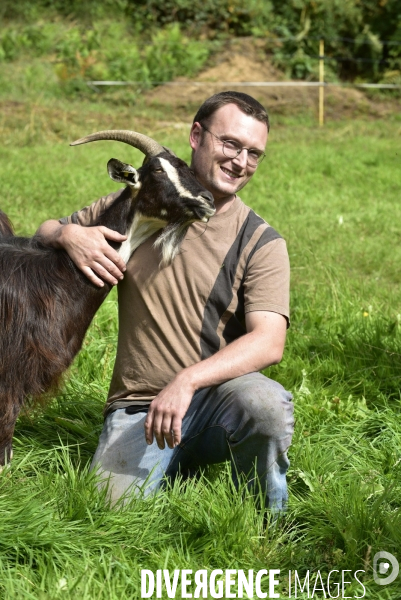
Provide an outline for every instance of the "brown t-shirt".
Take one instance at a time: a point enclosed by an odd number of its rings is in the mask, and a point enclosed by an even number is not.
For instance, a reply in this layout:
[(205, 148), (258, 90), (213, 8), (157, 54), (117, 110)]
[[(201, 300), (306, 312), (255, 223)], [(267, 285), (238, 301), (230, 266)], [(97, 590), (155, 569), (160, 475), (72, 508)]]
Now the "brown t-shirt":
[[(106, 407), (106, 411), (130, 405), (147, 405), (173, 378), (180, 370), (208, 357), (245, 333), (244, 317), (248, 311), (271, 311), (284, 315), (289, 321), (289, 262), (285, 242), (276, 231), (237, 197), (231, 207), (225, 212), (212, 217), (208, 224), (197, 222), (190, 226), (178, 254), (171, 265), (161, 269), (159, 265), (161, 255), (153, 246), (157, 234), (145, 241), (134, 253), (129, 261), (123, 282), (118, 283), (119, 321), (118, 349)], [(87, 226), (95, 223), (98, 215), (121, 192), (117, 192), (106, 197), (64, 219), (59, 219), (63, 223), (72, 222)]]

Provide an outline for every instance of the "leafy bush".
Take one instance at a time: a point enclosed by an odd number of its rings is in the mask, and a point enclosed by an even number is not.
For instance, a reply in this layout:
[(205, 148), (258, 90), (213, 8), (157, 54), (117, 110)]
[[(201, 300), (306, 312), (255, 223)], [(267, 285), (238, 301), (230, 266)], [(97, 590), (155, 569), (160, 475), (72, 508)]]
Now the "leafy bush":
[(204, 64), (212, 49), (211, 42), (193, 40), (183, 35), (178, 24), (168, 25), (152, 34), (150, 38), (146, 41), (128, 26), (127, 22), (107, 22), (99, 21), (89, 27), (73, 24), (50, 23), (45, 27), (39, 25), (12, 25), (3, 29), (0, 39), (0, 60), (12, 61), (27, 54), (46, 57), (53, 63), (56, 74), (65, 92), (73, 93), (87, 89), (86, 80), (106, 80), (139, 81), (147, 84), (152, 81), (167, 82), (177, 76), (190, 76), (196, 74)]
[[(40, 56), (53, 48), (57, 38), (57, 18), (79, 19), (82, 27), (76, 29), (79, 35), (68, 34), (60, 43), (65, 46), (62, 58), (70, 51), (65, 47), (71, 44), (71, 60), (63, 72), (71, 70), (71, 62), (78, 73), (86, 72), (123, 73), (122, 78), (132, 78), (131, 72), (119, 57), (123, 55), (123, 48), (106, 50), (111, 56), (112, 66), (108, 67), (107, 56), (96, 55), (97, 48), (91, 48), (91, 44), (96, 42), (95, 24), (101, 20), (121, 19), (125, 24), (124, 43), (130, 27), (130, 44), (139, 45), (150, 42), (157, 46), (151, 51), (140, 51), (141, 61), (147, 61), (142, 76), (136, 74), (135, 79), (150, 80), (158, 73), (178, 73), (177, 68), (185, 62), (185, 67), (179, 74), (195, 72), (205, 53), (198, 40), (254, 35), (266, 39), (266, 49), (274, 54), (276, 64), (291, 76), (298, 78), (317, 79), (316, 58), (319, 53), (319, 39), (325, 39), (326, 72), (329, 80), (337, 77), (349, 79), (362, 78), (394, 82), (401, 78), (401, 16), (399, 10), (399, 0), (366, 0), (360, 3), (353, 0), (253, 0), (110, 0), (23, 0), (19, 1), (3, 0), (0, 10), (3, 19), (19, 19), (22, 24), (17, 27), (5, 27), (0, 35), (0, 59), (13, 60), (21, 53), (28, 51)], [(117, 46), (104, 31), (102, 42), (103, 55), (110, 39), (112, 48)], [(181, 44), (178, 31), (185, 31), (192, 41)], [(166, 56), (166, 44), (174, 48), (174, 56)], [(37, 23), (39, 17), (51, 23), (45, 26)], [(163, 81), (167, 77), (158, 75), (156, 79)]]
[[(342, 78), (354, 78), (360, 76), (377, 79), (387, 66), (391, 66), (392, 55), (401, 56), (401, 19), (399, 13), (397, 0), (390, 0), (378, 3), (373, 0), (358, 2), (351, 0), (296, 0), (284, 3), (279, 0), (272, 0), (275, 18), (272, 32), (282, 38), (291, 38), (271, 45), (276, 57), (277, 64), (281, 67), (291, 65), (292, 76), (303, 78), (311, 74), (304, 59), (304, 67), (299, 69), (299, 62), (295, 58), (300, 55), (317, 57), (319, 53), (319, 39), (325, 39), (326, 69)], [(390, 40), (393, 44), (383, 44), (380, 40)]]
[[(286, 2), (279, 0), (219, 0), (167, 0), (161, 4), (158, 0), (127, 0), (128, 12), (135, 4), (135, 19), (150, 25), (161, 25), (177, 22), (196, 35), (202, 33), (210, 37), (233, 35), (239, 36), (252, 35), (269, 38), (291, 38), (268, 45), (268, 49), (273, 49), (277, 64), (293, 77), (317, 79), (315, 60), (319, 52), (319, 38), (326, 39), (325, 52), (327, 56), (326, 71), (331, 79), (333, 75), (348, 78), (362, 76), (378, 79), (382, 71), (398, 69), (401, 52), (401, 19), (398, 0), (356, 2), (351, 0), (293, 0)], [(399, 44), (382, 44), (380, 40), (388, 40)]]
[(145, 48), (145, 63), (149, 73), (149, 79), (156, 81), (167, 81), (178, 75), (184, 75), (189, 76), (193, 73), (196, 73), (204, 63), (209, 54), (208, 46), (204, 43), (187, 38), (182, 36), (178, 23), (174, 25), (158, 32), (153, 36), (151, 44)]
[(20, 19), (29, 22), (33, 19), (41, 17), (51, 18), (58, 16), (83, 20), (86, 22), (100, 18), (114, 16), (123, 13), (128, 4), (127, 0), (17, 0), (2, 0), (0, 7), (0, 18), (9, 20), (14, 19)]
[(135, 17), (146, 23), (162, 25), (178, 22), (188, 30), (197, 34), (204, 32), (209, 37), (227, 34), (239, 36), (252, 34), (255, 28), (266, 24), (271, 19), (272, 5), (264, 0), (214, 0), (166, 0), (162, 3), (157, 0), (128, 0), (129, 7), (135, 6)]
[(0, 34), (0, 60), (13, 60), (22, 54), (28, 52), (34, 56), (40, 56), (52, 51), (52, 49), (57, 42), (58, 37), (62, 37), (62, 28), (58, 25), (47, 22), (38, 21), (37, 23), (28, 25), (13, 25), (3, 28)]

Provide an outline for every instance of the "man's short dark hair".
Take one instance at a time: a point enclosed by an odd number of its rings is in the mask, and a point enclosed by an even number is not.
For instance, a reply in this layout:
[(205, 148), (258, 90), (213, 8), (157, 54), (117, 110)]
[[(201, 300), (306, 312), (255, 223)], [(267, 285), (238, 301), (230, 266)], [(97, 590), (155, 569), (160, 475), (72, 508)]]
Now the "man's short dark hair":
[(227, 104), (234, 104), (244, 113), (251, 116), (257, 120), (265, 123), (268, 131), (270, 128), (269, 118), (266, 110), (257, 100), (245, 93), (233, 91), (225, 91), (213, 95), (204, 102), (198, 110), (194, 118), (193, 122), (205, 123), (219, 108)]

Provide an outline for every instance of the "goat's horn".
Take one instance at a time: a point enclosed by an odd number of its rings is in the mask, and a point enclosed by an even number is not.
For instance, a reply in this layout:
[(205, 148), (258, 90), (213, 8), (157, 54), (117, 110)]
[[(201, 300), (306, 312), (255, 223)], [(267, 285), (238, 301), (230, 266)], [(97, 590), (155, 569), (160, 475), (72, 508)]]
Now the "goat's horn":
[(91, 134), (71, 143), (70, 146), (73, 146), (95, 141), (105, 140), (109, 140), (122, 142), (132, 146), (138, 149), (142, 152), (149, 158), (158, 154), (166, 150), (163, 146), (151, 138), (143, 134), (137, 132), (126, 130), (106, 130)]

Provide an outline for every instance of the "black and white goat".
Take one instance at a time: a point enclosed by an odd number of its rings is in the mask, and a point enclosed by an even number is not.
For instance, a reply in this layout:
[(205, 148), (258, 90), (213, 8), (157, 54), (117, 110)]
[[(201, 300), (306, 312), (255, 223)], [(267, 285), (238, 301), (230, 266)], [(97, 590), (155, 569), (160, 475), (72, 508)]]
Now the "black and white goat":
[[(35, 402), (56, 388), (62, 375), (80, 349), (86, 332), (96, 312), (112, 287), (106, 283), (102, 288), (94, 286), (74, 264), (65, 251), (57, 250), (42, 244), (39, 238), (23, 238), (14, 236), (10, 223), (4, 213), (0, 211), (0, 467), (12, 458), (12, 439), (16, 420), (22, 406), (27, 402)], [(212, 195), (202, 187), (186, 164), (152, 139), (136, 132), (115, 130), (96, 133), (76, 141), (73, 145), (99, 140), (112, 140), (124, 142), (141, 150), (146, 156), (145, 162), (138, 170), (113, 158), (108, 163), (109, 175), (113, 180), (127, 184), (127, 188), (105, 211), (94, 225), (103, 225), (128, 236), (122, 244), (112, 244), (127, 263), (134, 250), (156, 231), (163, 229), (156, 242), (161, 251), (161, 266), (168, 265), (174, 258), (190, 224), (196, 220), (207, 221), (215, 212)]]

